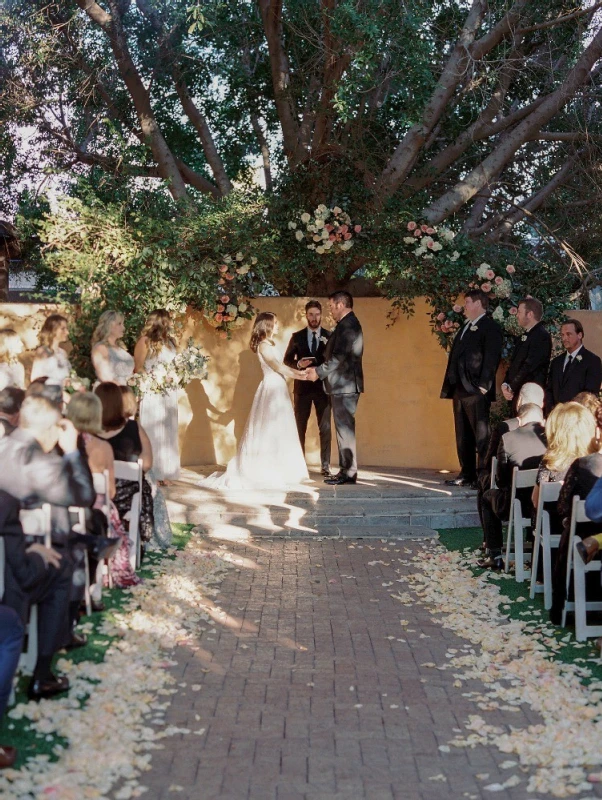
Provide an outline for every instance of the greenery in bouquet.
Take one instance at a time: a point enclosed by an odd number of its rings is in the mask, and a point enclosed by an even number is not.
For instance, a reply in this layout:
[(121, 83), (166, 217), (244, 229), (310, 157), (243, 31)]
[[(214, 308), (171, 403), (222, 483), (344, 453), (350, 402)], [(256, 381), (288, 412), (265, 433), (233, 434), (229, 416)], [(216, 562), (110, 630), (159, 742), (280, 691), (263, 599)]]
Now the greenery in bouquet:
[(210, 325), (215, 328), (219, 335), (223, 338), (230, 338), (233, 331), (239, 328), (255, 315), (255, 309), (248, 298), (253, 295), (253, 285), (254, 269), (257, 264), (257, 258), (239, 251), (234, 256), (227, 254), (223, 256), (216, 270), (216, 281), (215, 298), (213, 306), (205, 309), (205, 316)]
[(200, 347), (190, 338), (185, 349), (178, 353), (172, 363), (172, 367), (176, 374), (178, 379), (178, 387), (183, 388), (193, 380), (202, 380), (207, 377), (207, 369), (208, 357), (203, 354)]
[(138, 398), (148, 394), (166, 394), (172, 391), (183, 388), (194, 379), (202, 380), (206, 377), (208, 357), (202, 354), (200, 347), (190, 338), (185, 349), (176, 355), (171, 363), (158, 363), (150, 370), (132, 375), (128, 380), (128, 384), (132, 389)]
[(304, 243), (307, 249), (314, 251), (320, 255), (345, 252), (353, 247), (355, 240), (362, 230), (362, 226), (358, 224), (353, 224), (350, 216), (338, 206), (330, 208), (321, 203), (312, 214), (305, 212), (300, 215), (300, 223), (289, 221), (288, 226), (289, 230), (294, 231), (295, 238), (299, 243)]
[(89, 378), (78, 376), (75, 370), (71, 370), (69, 377), (64, 380), (63, 387), (63, 391), (69, 394), (74, 394), (77, 392), (85, 392), (89, 390), (91, 383)]

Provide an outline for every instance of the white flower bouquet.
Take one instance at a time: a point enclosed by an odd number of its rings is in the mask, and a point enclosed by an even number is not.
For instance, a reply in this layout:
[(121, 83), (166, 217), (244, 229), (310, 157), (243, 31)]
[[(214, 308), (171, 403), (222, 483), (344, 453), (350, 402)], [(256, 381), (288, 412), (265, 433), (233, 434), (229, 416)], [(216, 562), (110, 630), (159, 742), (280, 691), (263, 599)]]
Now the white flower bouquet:
[(300, 217), (300, 226), (295, 220), (288, 223), (289, 230), (294, 231), (294, 235), (297, 241), (306, 244), (307, 249), (314, 251), (319, 254), (340, 253), (350, 250), (363, 227), (358, 224), (353, 224), (349, 215), (337, 206), (330, 208), (321, 203), (314, 211), (313, 215), (307, 212), (302, 213)]
[(89, 390), (90, 386), (90, 380), (87, 378), (78, 376), (75, 370), (71, 370), (69, 377), (66, 378), (63, 383), (63, 391), (69, 394), (73, 394), (77, 392), (85, 392)]
[(413, 254), (426, 260), (433, 260), (437, 253), (441, 253), (450, 261), (455, 262), (461, 254), (456, 250), (449, 252), (456, 233), (445, 227), (435, 227), (411, 221), (406, 226), (409, 235), (404, 237), (403, 242), (412, 249)]
[(187, 345), (182, 352), (178, 353), (172, 362), (168, 364), (160, 363), (147, 372), (134, 374), (128, 380), (128, 384), (137, 396), (141, 397), (147, 394), (164, 394), (184, 387), (194, 379), (202, 380), (207, 374), (206, 366), (209, 358), (202, 354), (200, 347), (190, 338)]

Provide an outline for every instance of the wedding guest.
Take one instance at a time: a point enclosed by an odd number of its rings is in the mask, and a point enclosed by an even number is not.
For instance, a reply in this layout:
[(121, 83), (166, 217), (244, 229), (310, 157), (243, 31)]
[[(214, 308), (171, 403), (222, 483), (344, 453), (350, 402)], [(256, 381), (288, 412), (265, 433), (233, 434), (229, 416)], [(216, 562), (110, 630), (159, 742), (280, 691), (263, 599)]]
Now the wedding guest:
[(25, 397), (25, 392), (20, 388), (13, 386), (8, 386), (0, 391), (0, 438), (10, 435), (18, 425), (20, 410)]
[[(319, 432), (322, 475), (330, 477), (331, 433), (331, 406), (329, 396), (325, 393), (323, 381), (294, 380), (294, 410), (301, 446), (304, 452), (307, 427), (313, 405), (315, 409)], [(283, 359), (285, 365), (294, 369), (304, 369), (309, 366), (320, 366), (324, 361), (324, 354), (331, 332), (321, 326), (322, 306), (318, 300), (310, 300), (305, 307), (307, 326), (292, 335)]]
[(584, 331), (582, 323), (576, 319), (568, 319), (561, 326), (560, 333), (563, 346), (566, 350), (551, 361), (546, 390), (546, 409), (548, 413), (556, 404), (567, 402), (574, 399), (580, 392), (589, 392), (598, 396), (602, 383), (602, 361), (598, 356), (586, 349), (583, 345)]
[(477, 475), (486, 471), (486, 457), (490, 434), (489, 416), (491, 403), (495, 400), (495, 377), (501, 356), (503, 339), (501, 327), (487, 313), (489, 306), (489, 298), (480, 288), (465, 292), (464, 309), (465, 325), (456, 335), (451, 349), (441, 392), (441, 398), (452, 399), (458, 459), (461, 467), (458, 477), (444, 481), (449, 485), (477, 487)]
[(2, 604), (11, 608), (18, 614), (23, 623), (27, 622), (29, 607), (36, 603), (38, 607), (38, 657), (28, 692), (30, 699), (40, 700), (65, 691), (69, 688), (68, 678), (54, 676), (51, 668), (54, 655), (65, 640), (69, 624), (68, 611), (72, 581), (72, 569), (68, 558), (57, 550), (38, 543), (28, 545), (19, 520), (19, 502), (7, 492), (0, 490), (0, 535), (3, 539), (5, 552), (4, 593)]
[[(110, 527), (112, 535), (121, 537), (121, 545), (109, 561), (109, 569), (114, 585), (121, 588), (138, 584), (140, 580), (131, 568), (129, 557), (130, 542), (121, 522), (117, 509), (112, 501), (116, 493), (113, 450), (110, 444), (101, 438), (102, 430), (102, 403), (96, 394), (88, 392), (74, 394), (66, 410), (66, 416), (82, 435), (89, 466), (92, 474), (101, 474), (108, 473), (107, 495), (97, 495), (94, 507), (98, 513), (102, 513), (102, 508), (107, 507), (110, 515)], [(99, 606), (102, 586), (96, 578), (92, 577), (91, 594)], [(95, 576), (95, 569), (91, 568), (92, 576)]]
[[(483, 495), (482, 509), (484, 533), (488, 556), (479, 562), (479, 566), (487, 569), (500, 570), (504, 568), (502, 554), (503, 538), (502, 525), (510, 511), (510, 500), (513, 470), (516, 466), (520, 470), (537, 468), (546, 448), (542, 410), (535, 404), (522, 405), (518, 415), (519, 423), (518, 428), (503, 435), (498, 450), (497, 459), (496, 488), (487, 490)], [(530, 502), (530, 491), (518, 490), (517, 497), (524, 506)]]
[[(22, 649), (24, 637), (24, 626), (19, 616), (15, 610), (5, 605), (0, 605), (0, 727), (2, 724), (13, 686), (14, 677), (17, 669)], [(0, 769), (12, 767), (16, 761), (17, 751), (15, 747), (0, 744)]]
[(324, 482), (330, 485), (355, 484), (357, 480), (357, 465), (355, 417), (360, 394), (364, 392), (363, 359), (363, 333), (361, 325), (353, 310), (354, 301), (352, 296), (348, 291), (340, 290), (329, 294), (329, 309), (332, 317), (337, 324), (325, 350), (323, 363), (316, 367), (309, 367), (306, 374), (310, 381), (323, 381), (325, 393), (330, 397), (339, 454), (339, 474), (325, 478)]
[(26, 398), (33, 396), (40, 396), (45, 398), (54, 405), (58, 410), (62, 412), (64, 403), (64, 399), (63, 392), (60, 386), (49, 384), (47, 376), (43, 376), (37, 378), (30, 383), (25, 393)]
[(552, 341), (550, 335), (541, 322), (543, 315), (543, 307), (541, 302), (530, 296), (519, 301), (516, 318), (519, 325), (526, 332), (516, 339), (514, 351), (502, 387), (502, 393), (506, 400), (512, 401), (526, 382), (533, 382), (545, 387), (552, 348)]
[(129, 420), (135, 420), (138, 413), (138, 400), (134, 392), (130, 386), (120, 386), (122, 397), (125, 417)]
[(134, 359), (127, 351), (122, 339), (125, 329), (124, 318), (121, 313), (109, 310), (102, 313), (92, 337), (92, 345), (91, 358), (96, 374), (98, 382), (112, 382), (124, 386), (134, 370)]
[(15, 386), (22, 389), (25, 389), (25, 372), (23, 364), (19, 360), (19, 356), (24, 350), (23, 342), (18, 335), (13, 329), (7, 328), (0, 331), (0, 390), (8, 386)]
[[(153, 459), (152, 476), (160, 485), (168, 485), (179, 477), (180, 469), (180, 456), (178, 442), (178, 390), (167, 390), (161, 393), (148, 393), (143, 396), (140, 405), (140, 422), (147, 433), (152, 446)], [(170, 366), (177, 354), (176, 343), (173, 334), (173, 322), (169, 313), (164, 309), (157, 309), (149, 315), (134, 350), (135, 373), (149, 372), (162, 368), (167, 376)]]
[[(591, 453), (576, 459), (567, 471), (557, 506), (558, 513), (563, 522), (563, 528), (558, 550), (553, 574), (551, 620), (555, 624), (560, 624), (563, 606), (566, 595), (566, 574), (568, 555), (569, 537), (573, 498), (577, 495), (582, 501), (586, 499), (598, 480), (602, 475), (602, 440), (599, 433), (602, 428), (602, 409), (598, 409), (596, 418), (597, 430)], [(600, 524), (593, 523), (579, 523), (576, 527), (576, 535), (583, 540), (600, 532)], [(599, 587), (600, 580), (598, 576), (597, 581)]]
[[(115, 461), (135, 462), (141, 457), (143, 472), (148, 472), (153, 465), (153, 454), (150, 440), (141, 426), (134, 420), (128, 420), (125, 415), (121, 390), (119, 386), (112, 382), (103, 382), (94, 389), (102, 404), (102, 431), (99, 435), (111, 445)], [(154, 520), (152, 490), (145, 477), (143, 484), (140, 525), (141, 537), (143, 541), (151, 541), (153, 534)], [(138, 482), (116, 479), (116, 493), (114, 499), (121, 520), (126, 523), (126, 515), (130, 511), (133, 496), (138, 490)]]
[(31, 380), (33, 381), (40, 377), (46, 377), (48, 385), (62, 386), (71, 373), (71, 365), (68, 357), (62, 345), (69, 340), (69, 331), (67, 318), (59, 314), (51, 314), (45, 321), (41, 329), (39, 339), (39, 346), (35, 352), (31, 373)]
[(599, 397), (593, 393), (584, 391), (575, 396), (574, 401), (588, 409), (594, 417), (596, 417), (597, 411), (601, 404)]

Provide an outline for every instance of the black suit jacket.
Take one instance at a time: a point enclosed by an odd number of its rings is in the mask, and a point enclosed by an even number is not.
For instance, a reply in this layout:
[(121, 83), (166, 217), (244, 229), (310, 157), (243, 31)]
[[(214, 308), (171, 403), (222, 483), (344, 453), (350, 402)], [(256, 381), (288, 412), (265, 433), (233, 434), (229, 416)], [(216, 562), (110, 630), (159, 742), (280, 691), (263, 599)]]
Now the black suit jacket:
[(546, 408), (549, 412), (556, 404), (570, 401), (579, 393), (585, 391), (598, 395), (602, 384), (602, 361), (598, 356), (582, 347), (570, 366), (563, 372), (566, 353), (564, 352), (552, 360), (546, 387)]
[(37, 441), (28, 431), (18, 428), (10, 436), (0, 439), (0, 464), (11, 466), (0, 469), (0, 488), (19, 500), (23, 508), (34, 508), (48, 502), (52, 507), (53, 536), (58, 535), (58, 541), (70, 532), (71, 528), (68, 506), (92, 507), (96, 498), (92, 477), (86, 458), (78, 451), (60, 457), (56, 452), (45, 453)]
[[(312, 356), (308, 340), (308, 331), (307, 327), (292, 335), (283, 359), (285, 364), (293, 369), (297, 368), (298, 360)], [(300, 395), (318, 393), (322, 393), (324, 390), (322, 381), (315, 381), (317, 382), (296, 380), (294, 384), (294, 395)], [(318, 366), (324, 363), (324, 355), (327, 343), (332, 333), (322, 327), (318, 344), (318, 348), (315, 356), (316, 360), (314, 366)], [(320, 340), (325, 338), (326, 342)]]
[(523, 385), (528, 382), (533, 382), (545, 388), (552, 349), (552, 338), (540, 321), (529, 332), (515, 338), (515, 347), (509, 367), (504, 380), (510, 387), (514, 394), (518, 393)]
[[(503, 516), (508, 513), (513, 471), (514, 467), (525, 470), (538, 468), (546, 449), (545, 427), (540, 422), (533, 422), (517, 428), (503, 435), (498, 448), (497, 456), (498, 460), (496, 478), (499, 494), (496, 505), (498, 515)], [(524, 490), (520, 490), (517, 494), (526, 511), (533, 490), (529, 488)]]
[(485, 389), (487, 397), (494, 402), (496, 393), (495, 377), (502, 353), (503, 335), (500, 326), (488, 316), (484, 316), (466, 329), (463, 337), (461, 328), (454, 339), (451, 350), (440, 396), (446, 399), (452, 398), (456, 387), (462, 387), (468, 394), (481, 394), (481, 388)]
[(338, 322), (328, 341), (324, 354), (324, 363), (316, 369), (319, 378), (324, 381), (324, 389), (327, 394), (356, 394), (364, 391), (363, 368), (362, 364), (363, 348), (363, 333), (359, 321), (352, 311)]
[(4, 491), (0, 490), (0, 535), (4, 541), (5, 561), (5, 568), (4, 572), (5, 586), (4, 595), (1, 602), (13, 608), (22, 616), (29, 604), (27, 592), (35, 587), (45, 575), (46, 569), (43, 558), (38, 554), (26, 552), (28, 546), (19, 519), (20, 504), (16, 499)]

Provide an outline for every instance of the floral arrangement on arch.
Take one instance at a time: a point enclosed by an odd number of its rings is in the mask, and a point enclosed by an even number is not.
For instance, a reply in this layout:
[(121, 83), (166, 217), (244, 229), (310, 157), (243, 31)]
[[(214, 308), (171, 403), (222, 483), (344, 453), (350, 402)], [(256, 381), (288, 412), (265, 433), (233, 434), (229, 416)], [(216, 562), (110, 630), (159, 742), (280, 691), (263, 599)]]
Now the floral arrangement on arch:
[[(514, 336), (520, 334), (520, 328), (516, 320), (518, 300), (521, 298), (515, 290), (514, 276), (516, 272), (516, 267), (510, 264), (505, 266), (503, 274), (496, 274), (495, 270), (488, 264), (484, 262), (475, 270), (475, 278), (467, 284), (468, 289), (480, 289), (488, 295), (490, 300), (491, 316), (509, 335)], [(463, 307), (457, 303), (450, 308), (443, 310), (435, 309), (432, 314), (432, 318), (434, 329), (444, 347), (449, 350), (453, 336), (466, 320), (463, 314)]]
[(252, 292), (250, 282), (247, 277), (257, 263), (257, 258), (244, 255), (241, 251), (233, 255), (224, 255), (217, 269), (215, 308), (205, 310), (204, 315), (210, 325), (215, 328), (221, 338), (229, 338), (234, 330), (240, 327), (255, 315), (255, 309), (249, 301), (249, 296)]
[(289, 230), (294, 231), (294, 235), (297, 241), (306, 243), (306, 248), (319, 254), (338, 253), (346, 252), (351, 249), (362, 229), (361, 225), (352, 223), (350, 216), (337, 206), (330, 208), (321, 203), (314, 211), (313, 215), (307, 212), (302, 213), (300, 217), (301, 228), (295, 220), (288, 223)]
[(170, 363), (158, 363), (149, 371), (132, 375), (128, 380), (128, 384), (132, 389), (138, 398), (148, 394), (165, 394), (171, 391), (183, 388), (194, 379), (203, 380), (207, 375), (207, 368), (208, 357), (202, 354), (201, 348), (190, 338), (185, 349), (180, 352)]
[(413, 254), (426, 260), (433, 260), (438, 252), (451, 262), (456, 262), (461, 255), (456, 249), (449, 253), (451, 245), (455, 237), (455, 233), (446, 227), (433, 227), (426, 224), (421, 225), (413, 220), (406, 225), (409, 235), (403, 238), (403, 243), (412, 248)]

